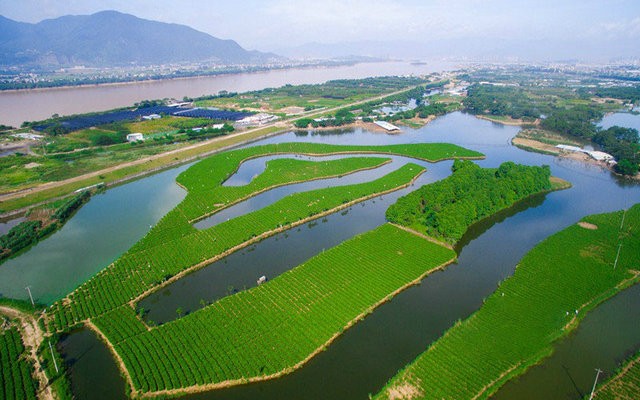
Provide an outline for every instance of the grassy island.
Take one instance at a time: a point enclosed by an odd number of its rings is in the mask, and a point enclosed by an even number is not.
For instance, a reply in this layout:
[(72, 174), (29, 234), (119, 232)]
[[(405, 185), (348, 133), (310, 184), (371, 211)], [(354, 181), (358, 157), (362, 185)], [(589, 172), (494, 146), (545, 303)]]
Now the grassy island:
[(472, 399), (487, 398), (509, 379), (521, 374), (553, 351), (553, 343), (573, 330), (589, 311), (621, 290), (639, 281), (640, 275), (637, 270), (640, 259), (640, 204), (628, 210), (586, 217), (580, 222), (548, 238), (533, 249), (522, 259), (513, 276), (504, 281), (477, 312), (465, 320), (456, 324), (413, 362), (397, 374), (375, 398), (380, 399)]
[(300, 367), (347, 329), (407, 286), (418, 283), (425, 275), (453, 261), (456, 255), (452, 250), (428, 241), (391, 225), (387, 224), (360, 235), (318, 255), (301, 265), (262, 285), (224, 298), (203, 309), (158, 327), (148, 329), (135, 315), (131, 307), (123, 306), (92, 321), (110, 341), (126, 369), (133, 394), (166, 395), (205, 390), (277, 377)]
[(549, 166), (531, 167), (516, 164), (512, 162), (506, 162), (496, 169), (488, 168), (484, 169), (470, 161), (456, 160), (452, 168), (453, 174), (448, 178), (423, 187), (401, 198), (387, 210), (387, 220), (402, 225), (435, 238), (452, 243), (458, 241), (467, 230), (470, 225), (499, 211), (511, 206), (518, 201), (538, 193), (564, 187), (567, 183), (561, 183), (557, 180), (551, 181)]

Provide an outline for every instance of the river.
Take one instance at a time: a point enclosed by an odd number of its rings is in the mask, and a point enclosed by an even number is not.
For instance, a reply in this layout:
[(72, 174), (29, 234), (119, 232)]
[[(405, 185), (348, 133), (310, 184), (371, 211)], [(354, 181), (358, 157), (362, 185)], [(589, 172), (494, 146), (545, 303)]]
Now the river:
[(249, 73), (232, 74), (116, 84), (9, 91), (0, 91), (0, 123), (18, 127), (25, 121), (45, 120), (54, 114), (67, 115), (101, 111), (121, 107), (130, 106), (141, 100), (171, 98), (181, 99), (185, 96), (192, 97), (215, 94), (223, 90), (234, 92), (242, 92), (280, 86), (287, 84), (314, 84), (336, 79), (348, 79), (394, 75), (419, 75), (439, 71), (455, 69), (455, 64), (436, 62), (425, 65), (416, 65), (405, 62), (381, 62), (379, 63), (362, 63), (348, 66), (297, 68)]
[[(532, 165), (549, 164), (553, 174), (572, 183), (571, 189), (535, 197), (472, 227), (458, 247), (459, 258), (457, 263), (424, 279), (422, 284), (407, 289), (347, 331), (327, 349), (299, 370), (276, 380), (246, 385), (188, 396), (195, 399), (272, 399), (293, 398), (316, 399), (366, 399), (369, 393), (375, 393), (400, 369), (423, 351), (457, 320), (464, 319), (480, 307), (484, 298), (494, 291), (500, 281), (511, 275), (522, 256), (544, 238), (576, 222), (585, 215), (623, 209), (640, 201), (640, 188), (637, 183), (620, 178), (600, 167), (575, 161), (519, 150), (509, 143), (519, 128), (496, 124), (458, 112), (439, 118), (421, 129), (403, 128), (404, 134), (392, 135), (355, 129), (316, 132), (288, 133), (266, 139), (251, 145), (280, 142), (299, 141), (345, 144), (379, 144), (433, 142), (451, 142), (486, 154), (487, 158), (478, 162), (482, 166), (494, 167), (507, 160)], [(230, 286), (241, 287), (244, 279), (253, 279), (258, 272), (275, 268), (288, 269), (338, 242), (383, 223), (384, 210), (401, 192), (377, 198), (267, 239), (193, 274), (145, 300), (155, 318), (168, 320), (175, 317), (175, 307), (184, 305), (187, 310), (198, 309), (200, 300), (210, 301), (222, 295), (220, 291)], [(609, 368), (640, 345), (636, 324), (627, 322), (637, 320), (640, 290), (628, 291), (601, 306), (609, 316), (603, 325), (600, 308), (587, 316), (574, 336), (578, 337), (584, 329), (593, 340), (585, 342), (598, 348), (599, 357), (586, 357), (578, 364), (558, 371), (572, 378), (569, 383), (557, 376), (553, 384), (566, 385), (559, 389), (573, 394), (565, 398), (579, 399), (572, 382), (590, 382), (596, 367)], [(71, 367), (72, 385), (78, 398), (117, 398), (123, 396), (123, 382), (117, 374), (102, 372), (113, 370), (114, 363), (102, 344), (88, 331), (71, 334), (61, 345)], [(107, 207), (114, 219), (128, 214), (121, 231), (131, 229), (139, 232), (127, 239), (131, 244), (154, 222), (143, 215), (130, 214), (120, 205), (123, 198), (108, 198), (113, 191), (134, 192), (159, 174), (108, 191), (93, 199), (84, 207), (88, 230), (101, 231), (101, 207), (91, 208), (94, 201), (110, 199), (113, 204)], [(424, 184), (447, 176), (451, 161), (426, 165), (428, 169), (418, 184)], [(154, 218), (172, 207), (183, 195), (179, 191), (148, 207), (161, 206)], [(501, 396), (512, 399), (521, 398), (518, 393), (535, 394), (541, 380), (531, 378), (532, 384)], [(154, 186), (160, 193), (172, 189), (176, 170), (171, 170)], [(75, 238), (80, 248), (90, 249), (94, 244), (88, 235)], [(597, 339), (614, 333), (627, 339), (616, 344)], [(60, 231), (17, 258), (16, 262), (64, 232)], [(126, 198), (143, 203), (148, 202), (154, 195), (140, 194)], [(71, 279), (81, 282), (80, 277), (51, 275), (47, 278), (52, 281)], [(122, 252), (123, 245), (113, 246), (107, 259), (112, 259)], [(47, 259), (42, 259), (42, 273), (46, 273)], [(8, 290), (0, 278), (0, 293)], [(57, 296), (43, 291), (42, 298)], [(561, 354), (564, 341), (557, 344)], [(527, 382), (527, 374), (518, 382)], [(94, 265), (94, 273), (102, 266)], [(80, 217), (79, 212), (69, 223)], [(283, 261), (284, 266), (273, 266)], [(591, 325), (599, 326), (589, 331)]]

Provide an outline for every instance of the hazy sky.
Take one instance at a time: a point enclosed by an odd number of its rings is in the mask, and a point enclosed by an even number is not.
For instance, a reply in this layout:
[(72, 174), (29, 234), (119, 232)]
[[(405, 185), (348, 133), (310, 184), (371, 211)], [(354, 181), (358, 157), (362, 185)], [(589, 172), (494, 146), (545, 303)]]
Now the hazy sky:
[(251, 49), (269, 50), (311, 42), (330, 43), (344, 41), (405, 39), (415, 41), (475, 37), (522, 39), (588, 41), (592, 39), (618, 41), (637, 41), (640, 37), (640, 0), (454, 0), (310, 0), (244, 0), (240, 1), (166, 0), (0, 0), (0, 14), (19, 21), (33, 22), (68, 14), (90, 14), (101, 10), (112, 9), (149, 19), (184, 24), (221, 38), (230, 38)]

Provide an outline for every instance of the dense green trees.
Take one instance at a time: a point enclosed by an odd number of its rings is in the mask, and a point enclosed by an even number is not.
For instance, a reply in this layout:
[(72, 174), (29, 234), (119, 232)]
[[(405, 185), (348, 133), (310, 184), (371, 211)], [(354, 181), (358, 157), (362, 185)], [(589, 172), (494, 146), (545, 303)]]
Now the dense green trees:
[(542, 121), (541, 126), (546, 129), (565, 134), (582, 138), (588, 139), (594, 136), (597, 131), (597, 126), (593, 123), (599, 120), (605, 115), (602, 110), (588, 106), (581, 105), (566, 109), (560, 109), (556, 110), (550, 115)]
[(603, 150), (614, 156), (618, 162), (615, 168), (616, 172), (626, 175), (634, 175), (638, 173), (640, 160), (640, 147), (638, 131), (636, 129), (614, 126), (605, 130), (601, 130), (596, 133), (592, 140), (603, 148)]
[(446, 179), (423, 187), (401, 198), (387, 210), (386, 216), (389, 221), (409, 227), (450, 242), (455, 242), (460, 239), (470, 225), (533, 194), (551, 189), (550, 179), (550, 170), (548, 166), (534, 167), (519, 165), (512, 162), (506, 162), (496, 169), (484, 169), (470, 161), (455, 160), (452, 168), (453, 174)]
[(33, 372), (33, 367), (31, 363), (25, 359), (26, 350), (22, 342), (19, 332), (14, 326), (6, 330), (0, 330), (0, 398), (10, 400), (37, 399), (36, 395), (37, 383), (32, 376)]
[(464, 101), (465, 108), (472, 114), (488, 114), (502, 116), (509, 116), (517, 119), (525, 117), (538, 118), (542, 112), (540, 105), (530, 99), (527, 94), (523, 89), (516, 87), (511, 87), (475, 84), (469, 87), (467, 92), (467, 96)]

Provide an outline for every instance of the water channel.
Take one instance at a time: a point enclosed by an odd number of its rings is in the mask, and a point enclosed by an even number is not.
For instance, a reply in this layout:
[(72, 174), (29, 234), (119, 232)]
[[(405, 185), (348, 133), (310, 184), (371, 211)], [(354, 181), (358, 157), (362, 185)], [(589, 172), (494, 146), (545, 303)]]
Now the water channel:
[[(472, 227), (458, 247), (459, 257), (457, 263), (424, 279), (421, 285), (409, 288), (348, 330), (335, 342), (301, 369), (280, 379), (189, 396), (198, 399), (274, 399), (293, 398), (316, 399), (366, 399), (368, 394), (377, 392), (397, 371), (417, 356), (457, 320), (465, 318), (480, 307), (484, 298), (494, 291), (499, 282), (512, 274), (516, 264), (525, 253), (546, 237), (576, 222), (585, 215), (626, 208), (640, 201), (640, 188), (637, 183), (621, 179), (600, 167), (566, 159), (522, 151), (512, 146), (509, 141), (519, 129), (481, 120), (462, 113), (454, 113), (437, 119), (422, 129), (405, 128), (401, 135), (389, 135), (354, 129), (283, 134), (251, 145), (280, 142), (301, 141), (343, 144), (381, 144), (431, 142), (451, 142), (487, 154), (479, 165), (494, 167), (507, 160), (532, 165), (549, 164), (553, 174), (571, 182), (571, 189), (535, 197)], [(207, 302), (243, 287), (263, 271), (282, 273), (327, 248), (384, 222), (384, 209), (404, 191), (374, 199), (268, 239), (201, 270), (144, 300), (152, 319), (159, 321), (174, 319), (176, 305), (192, 311), (200, 307), (200, 300)], [(586, 335), (594, 338), (602, 358), (587, 357), (577, 366), (568, 365), (561, 373), (572, 377), (569, 383), (592, 380), (595, 367), (609, 368), (640, 345), (637, 327), (628, 321), (636, 321), (640, 290), (632, 288), (617, 296), (586, 317), (576, 333), (558, 344), (558, 355), (565, 342), (581, 335), (592, 324), (599, 327)], [(98, 377), (108, 399), (122, 396), (122, 378), (101, 372), (114, 366), (113, 360), (89, 331), (71, 334), (62, 344), (62, 350), (78, 364), (84, 358), (92, 358), (89, 366), (71, 369), (72, 384), (78, 398), (95, 398), (91, 385), (78, 385), (89, 377)], [(177, 171), (164, 171), (164, 178), (150, 177), (107, 191), (102, 198), (106, 201), (114, 191), (132, 192), (154, 179), (160, 180), (146, 189), (174, 193), (165, 201), (155, 202), (154, 195), (147, 193), (138, 200), (155, 211), (154, 218), (143, 218), (132, 213), (119, 229), (123, 235), (128, 228), (138, 232), (128, 237), (126, 245), (112, 246), (104, 260), (112, 260), (145, 233), (146, 229), (184, 195), (171, 182)], [(116, 219), (129, 212), (115, 195), (110, 203), (94, 209), (90, 207), (100, 196), (83, 208), (91, 231), (103, 230), (101, 218)], [(441, 179), (449, 173), (450, 162), (425, 165), (429, 168), (419, 184)], [(537, 388), (537, 383), (518, 391), (499, 393), (500, 398), (521, 398), (519, 393), (530, 393)], [(79, 248), (92, 248), (95, 243), (88, 232), (75, 239)], [(615, 332), (628, 338), (612, 344), (596, 338), (610, 336)], [(61, 231), (12, 261), (16, 263), (59, 235)], [(54, 281), (59, 277), (46, 270), (48, 260), (42, 259), (42, 272)], [(44, 290), (40, 298), (56, 298), (58, 294)], [(573, 396), (559, 398), (579, 398), (573, 386), (564, 388)], [(537, 369), (533, 369), (517, 382), (525, 382), (529, 377)], [(9, 292), (0, 278), (0, 292)], [(101, 217), (104, 210), (111, 210), (109, 217)], [(589, 365), (603, 359), (609, 360), (597, 365)], [(80, 218), (80, 211), (69, 224)], [(0, 266), (0, 275), (4, 272), (6, 265)], [(91, 267), (97, 270), (106, 264)]]

